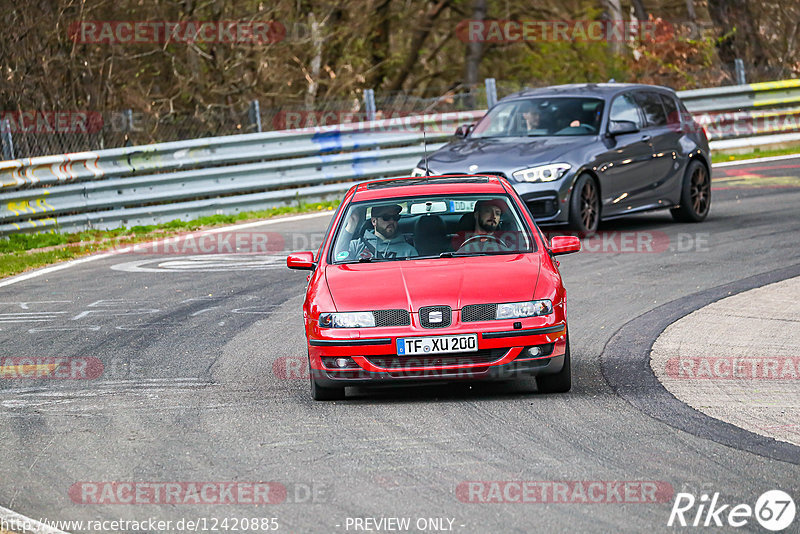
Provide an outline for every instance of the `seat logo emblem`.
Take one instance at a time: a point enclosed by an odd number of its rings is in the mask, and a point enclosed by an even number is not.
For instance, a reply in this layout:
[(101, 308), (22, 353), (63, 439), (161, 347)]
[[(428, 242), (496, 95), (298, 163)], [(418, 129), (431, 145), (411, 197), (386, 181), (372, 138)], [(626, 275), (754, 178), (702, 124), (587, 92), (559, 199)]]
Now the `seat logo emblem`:
[(441, 323), (443, 320), (443, 315), (441, 311), (430, 311), (428, 317), (428, 321), (431, 323)]

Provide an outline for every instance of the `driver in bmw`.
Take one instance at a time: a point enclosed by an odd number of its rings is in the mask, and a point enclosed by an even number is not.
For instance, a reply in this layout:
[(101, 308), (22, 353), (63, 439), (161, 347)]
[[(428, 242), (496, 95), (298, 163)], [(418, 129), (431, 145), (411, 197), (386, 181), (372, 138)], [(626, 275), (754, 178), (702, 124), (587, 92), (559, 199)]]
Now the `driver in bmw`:
[(371, 214), (371, 222), (374, 229), (365, 231), (363, 237), (351, 241), (349, 247), (349, 258), (369, 258), (388, 259), (414, 257), (418, 255), (417, 250), (405, 240), (402, 234), (398, 234), (398, 223), (402, 209), (400, 205), (390, 204), (386, 205), (373, 206)]
[(506, 251), (511, 249), (511, 245), (501, 238), (500, 226), (502, 214), (507, 210), (507, 206), (502, 200), (496, 199), (480, 200), (476, 202), (473, 213), (475, 228), (470, 232), (460, 232), (455, 239), (454, 247), (457, 251), (470, 253)]

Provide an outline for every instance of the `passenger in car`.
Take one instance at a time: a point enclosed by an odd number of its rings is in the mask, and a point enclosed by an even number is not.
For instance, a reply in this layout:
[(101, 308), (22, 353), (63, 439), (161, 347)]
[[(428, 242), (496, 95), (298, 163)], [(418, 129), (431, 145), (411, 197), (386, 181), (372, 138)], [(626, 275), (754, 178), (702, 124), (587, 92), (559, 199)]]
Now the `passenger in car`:
[(393, 204), (373, 206), (370, 219), (374, 230), (366, 230), (361, 238), (355, 239), (350, 242), (348, 253), (349, 259), (366, 258), (389, 259), (419, 256), (417, 250), (405, 240), (404, 236), (398, 232), (398, 222), (400, 218), (401, 206)]

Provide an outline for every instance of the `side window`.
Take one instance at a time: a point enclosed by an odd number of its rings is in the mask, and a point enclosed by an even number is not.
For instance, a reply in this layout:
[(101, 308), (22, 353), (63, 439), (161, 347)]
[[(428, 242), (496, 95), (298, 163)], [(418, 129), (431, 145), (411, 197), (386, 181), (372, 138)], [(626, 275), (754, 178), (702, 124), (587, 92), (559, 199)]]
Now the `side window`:
[(658, 93), (650, 92), (636, 92), (636, 99), (644, 111), (647, 126), (652, 127), (665, 126), (667, 123), (667, 119), (661, 99)]
[(630, 94), (624, 94), (615, 98), (611, 106), (609, 114), (609, 121), (629, 121), (634, 123), (637, 127), (641, 129), (642, 125), (637, 104), (633, 99)]
[(662, 100), (666, 114), (667, 118), (667, 124), (670, 126), (679, 126), (681, 122), (680, 117), (677, 106), (673, 98), (667, 95), (661, 94), (660, 96)]

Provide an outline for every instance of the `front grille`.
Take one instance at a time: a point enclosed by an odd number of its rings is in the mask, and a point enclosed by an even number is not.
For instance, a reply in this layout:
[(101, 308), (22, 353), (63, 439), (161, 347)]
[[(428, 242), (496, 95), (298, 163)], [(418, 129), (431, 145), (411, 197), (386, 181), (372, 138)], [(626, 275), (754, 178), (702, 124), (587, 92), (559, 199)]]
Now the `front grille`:
[(471, 305), (463, 306), (461, 310), (461, 322), (470, 322), (494, 320), (496, 316), (497, 304), (477, 304), (475, 305)]
[(508, 349), (489, 349), (468, 353), (450, 353), (433, 356), (366, 356), (365, 358), (374, 365), (388, 369), (403, 369), (417, 367), (440, 367), (452, 365), (481, 364), (486, 364), (494, 362), (502, 358), (507, 353)]
[(399, 309), (390, 309), (388, 310), (379, 310), (373, 311), (376, 327), (395, 326), (410, 326), (410, 315), (407, 310)]
[[(430, 306), (426, 307), (419, 308), (420, 324), (425, 328), (442, 328), (450, 326), (451, 322), (451, 308), (448, 306)], [(430, 320), (438, 315), (436, 314), (441, 314), (441, 321), (439, 322), (432, 321)]]

